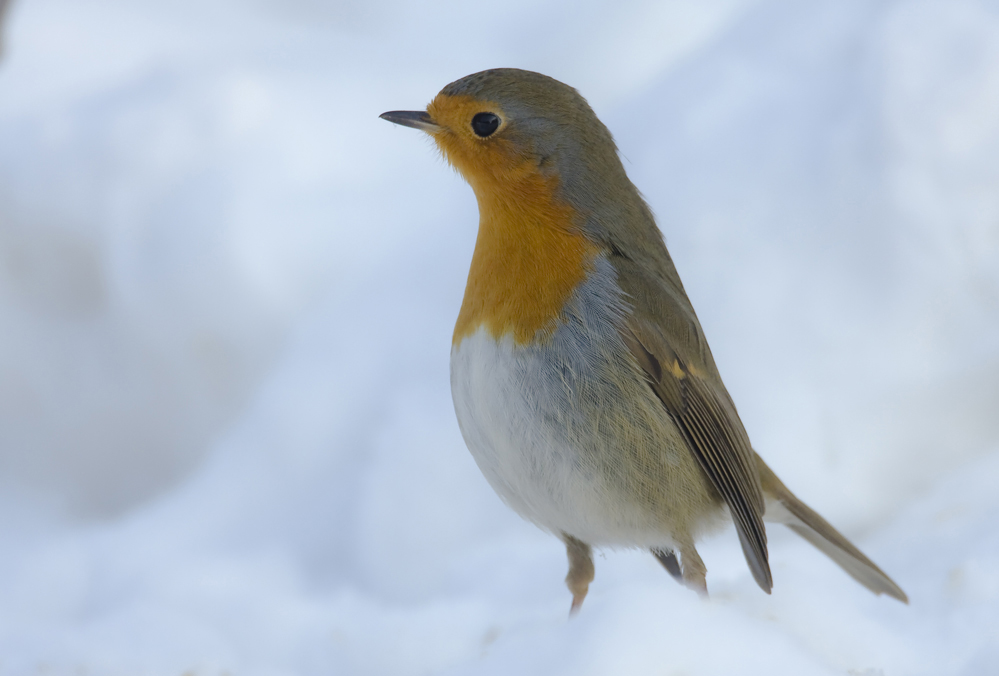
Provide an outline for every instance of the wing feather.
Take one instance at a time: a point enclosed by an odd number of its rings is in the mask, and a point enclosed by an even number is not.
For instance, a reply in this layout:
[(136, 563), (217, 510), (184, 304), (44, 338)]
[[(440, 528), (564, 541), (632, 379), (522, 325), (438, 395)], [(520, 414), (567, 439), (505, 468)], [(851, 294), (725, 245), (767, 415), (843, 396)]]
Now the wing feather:
[(648, 383), (686, 439), (688, 446), (708, 478), (729, 507), (748, 565), (758, 585), (769, 594), (772, 587), (772, 578), (768, 562), (767, 541), (763, 518), (765, 507), (754, 457), (747, 434), (723, 386), (700, 374), (682, 361), (662, 340), (657, 340), (632, 319), (631, 325), (623, 333), (623, 338), (643, 371)]

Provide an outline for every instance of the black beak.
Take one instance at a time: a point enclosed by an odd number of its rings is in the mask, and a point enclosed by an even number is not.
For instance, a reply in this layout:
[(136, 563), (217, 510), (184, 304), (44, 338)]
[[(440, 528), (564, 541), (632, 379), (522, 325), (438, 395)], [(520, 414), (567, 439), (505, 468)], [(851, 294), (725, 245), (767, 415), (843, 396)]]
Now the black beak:
[(423, 111), (389, 111), (380, 115), (380, 118), (396, 124), (417, 129), (431, 134), (440, 131), (441, 127), (434, 122), (427, 112)]

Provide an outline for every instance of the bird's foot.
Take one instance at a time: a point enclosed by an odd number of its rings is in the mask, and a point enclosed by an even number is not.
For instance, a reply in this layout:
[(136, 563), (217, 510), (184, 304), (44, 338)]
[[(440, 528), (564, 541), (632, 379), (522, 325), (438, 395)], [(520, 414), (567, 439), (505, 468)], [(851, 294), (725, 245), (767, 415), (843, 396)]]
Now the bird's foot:
[(569, 562), (569, 569), (566, 579), (566, 583), (573, 596), (570, 612), (570, 617), (578, 612), (587, 594), (589, 585), (595, 574), (590, 545), (583, 542), (573, 537), (563, 533), (562, 537), (566, 545)]

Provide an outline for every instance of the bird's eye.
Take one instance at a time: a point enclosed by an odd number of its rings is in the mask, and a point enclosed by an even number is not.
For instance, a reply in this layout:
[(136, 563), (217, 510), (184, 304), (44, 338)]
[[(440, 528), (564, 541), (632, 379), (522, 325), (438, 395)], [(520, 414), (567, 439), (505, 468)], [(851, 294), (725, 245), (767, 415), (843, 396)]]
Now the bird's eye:
[(475, 115), (472, 119), (471, 124), (472, 128), (476, 135), (484, 138), (489, 136), (495, 132), (500, 123), (500, 118), (495, 114), (487, 112), (483, 112)]

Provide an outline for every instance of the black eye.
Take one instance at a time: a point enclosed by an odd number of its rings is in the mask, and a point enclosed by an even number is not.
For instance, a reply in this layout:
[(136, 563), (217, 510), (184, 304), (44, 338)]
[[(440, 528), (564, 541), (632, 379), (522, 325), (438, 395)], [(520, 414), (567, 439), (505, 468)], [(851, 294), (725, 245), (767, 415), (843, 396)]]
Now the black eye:
[(481, 137), (487, 137), (496, 131), (500, 123), (500, 119), (496, 114), (486, 112), (476, 114), (472, 119), (471, 125), (475, 134)]

